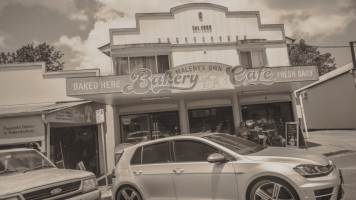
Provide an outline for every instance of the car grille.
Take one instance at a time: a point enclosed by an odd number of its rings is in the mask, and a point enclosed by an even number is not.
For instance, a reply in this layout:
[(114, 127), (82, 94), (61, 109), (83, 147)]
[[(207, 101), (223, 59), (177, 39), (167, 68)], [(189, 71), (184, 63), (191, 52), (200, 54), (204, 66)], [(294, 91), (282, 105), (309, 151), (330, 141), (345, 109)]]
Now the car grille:
[[(48, 188), (42, 189), (36, 191), (25, 193), (23, 195), (26, 200), (39, 200), (53, 197), (61, 195), (75, 191), (79, 189), (81, 184), (81, 181), (75, 181), (77, 182), (68, 183), (60, 185), (54, 186)], [(59, 191), (61, 192), (56, 193), (52, 192), (55, 190)]]
[(327, 188), (318, 190), (315, 190), (314, 192), (316, 199), (317, 200), (330, 200), (331, 196), (332, 196), (333, 188), (332, 186), (331, 188)]

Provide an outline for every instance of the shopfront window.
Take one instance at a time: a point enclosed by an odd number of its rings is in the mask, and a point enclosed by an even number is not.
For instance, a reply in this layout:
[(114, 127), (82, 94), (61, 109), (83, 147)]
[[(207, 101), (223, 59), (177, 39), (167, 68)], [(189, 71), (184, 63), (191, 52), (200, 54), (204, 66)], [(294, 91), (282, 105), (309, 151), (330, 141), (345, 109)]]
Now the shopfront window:
[[(283, 102), (281, 103), (273, 103), (263, 104), (249, 105), (245, 105), (241, 107), (243, 120), (248, 128), (250, 134), (249, 139), (253, 141), (254, 140), (253, 133), (263, 135), (267, 137), (267, 144), (274, 146), (284, 146), (285, 140), (285, 122), (293, 122), (293, 115), (291, 102)], [(256, 136), (256, 143), (261, 137)]]
[(125, 143), (136, 143), (153, 139), (157, 139), (170, 136), (178, 135), (180, 134), (179, 123), (179, 117), (177, 111), (171, 111), (169, 112), (154, 113), (131, 115), (124, 115), (120, 117), (122, 130), (122, 141)]
[(153, 74), (160, 73), (165, 73), (165, 71), (169, 70), (170, 66), (169, 65), (169, 59), (168, 55), (155, 55), (151, 56), (129, 57), (119, 57), (115, 59), (116, 71), (118, 75), (128, 75), (134, 71), (138, 69), (146, 68), (151, 70)]
[(192, 109), (188, 111), (189, 117), (190, 133), (209, 132), (216, 132), (233, 134), (234, 133), (234, 129), (233, 116), (232, 107), (220, 107), (218, 108), (193, 109)]

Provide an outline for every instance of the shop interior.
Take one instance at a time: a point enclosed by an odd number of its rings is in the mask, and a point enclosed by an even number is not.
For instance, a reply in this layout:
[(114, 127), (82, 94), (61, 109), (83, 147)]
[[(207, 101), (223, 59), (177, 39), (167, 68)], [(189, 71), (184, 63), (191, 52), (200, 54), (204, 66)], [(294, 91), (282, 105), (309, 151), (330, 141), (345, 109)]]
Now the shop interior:
[(51, 156), (51, 161), (55, 163), (58, 167), (63, 168), (70, 169), (74, 169), (78, 168), (78, 163), (82, 161), (87, 171), (93, 172), (96, 176), (100, 176), (100, 167), (98, 141), (98, 130), (97, 125), (91, 125), (89, 126), (66, 127), (56, 128), (51, 128), (50, 146)]

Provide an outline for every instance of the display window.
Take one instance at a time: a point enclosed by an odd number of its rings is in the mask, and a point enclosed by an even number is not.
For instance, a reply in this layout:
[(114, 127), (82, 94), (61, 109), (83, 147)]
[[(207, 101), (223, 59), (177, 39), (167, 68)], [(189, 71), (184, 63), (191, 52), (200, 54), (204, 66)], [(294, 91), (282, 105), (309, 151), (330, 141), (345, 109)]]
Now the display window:
[(216, 132), (234, 134), (234, 129), (233, 114), (232, 107), (228, 106), (230, 107), (207, 108), (201, 109), (192, 109), (188, 110), (190, 130), (190, 133), (209, 132)]
[(121, 126), (122, 139), (123, 143), (133, 143), (133, 144), (144, 141), (157, 139), (176, 135), (180, 135), (180, 131), (179, 118), (178, 111), (170, 111), (168, 112), (152, 113), (144, 114), (124, 115), (120, 116)]
[(240, 126), (238, 130), (248, 130), (248, 139), (255, 142), (262, 143), (265, 145), (278, 146), (285, 146), (285, 122), (293, 122), (293, 115), (291, 102), (283, 102), (279, 103), (258, 104), (252, 105), (245, 105), (241, 107), (243, 122)]

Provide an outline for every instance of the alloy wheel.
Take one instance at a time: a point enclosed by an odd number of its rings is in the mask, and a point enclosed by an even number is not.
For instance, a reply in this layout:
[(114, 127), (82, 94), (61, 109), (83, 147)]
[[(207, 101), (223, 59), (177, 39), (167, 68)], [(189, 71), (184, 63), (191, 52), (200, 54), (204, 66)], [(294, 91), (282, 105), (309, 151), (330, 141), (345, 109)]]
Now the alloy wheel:
[(135, 189), (129, 187), (125, 187), (121, 189), (118, 194), (116, 200), (142, 200), (141, 196), (140, 195)]
[(291, 191), (285, 186), (279, 183), (273, 182), (268, 182), (259, 186), (255, 192), (254, 196), (254, 200), (296, 200), (296, 199)]

